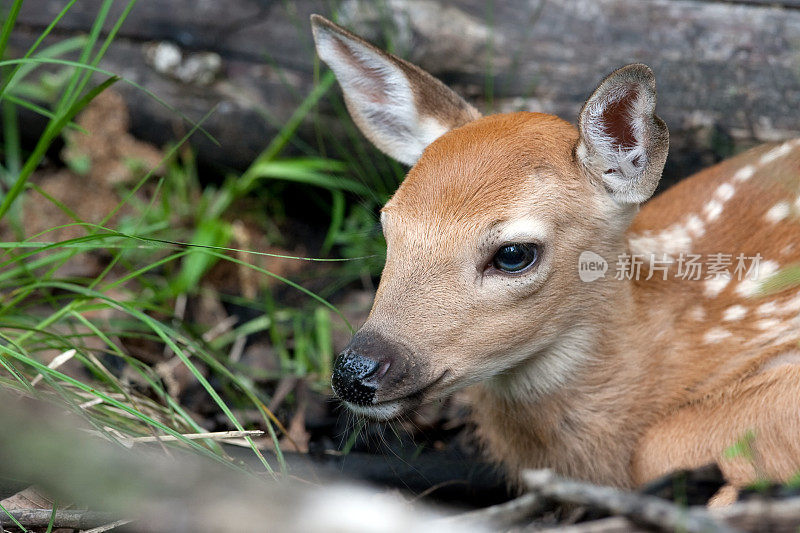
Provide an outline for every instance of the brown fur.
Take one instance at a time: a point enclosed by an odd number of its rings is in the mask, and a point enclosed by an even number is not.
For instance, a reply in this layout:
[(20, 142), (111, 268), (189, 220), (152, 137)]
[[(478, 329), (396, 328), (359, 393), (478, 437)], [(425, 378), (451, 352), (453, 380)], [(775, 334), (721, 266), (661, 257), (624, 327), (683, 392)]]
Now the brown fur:
[[(800, 360), (761, 373), (759, 369), (775, 356), (798, 347), (799, 325), (770, 342), (748, 347), (745, 341), (765, 332), (754, 329), (752, 311), (766, 301), (785, 302), (799, 295), (796, 288), (765, 297), (745, 298), (735, 295), (735, 280), (714, 299), (702, 296), (703, 281), (664, 282), (655, 278), (648, 282), (621, 284), (603, 307), (620, 313), (618, 317), (599, 318), (610, 340), (569, 386), (554, 394), (534, 401), (499, 399), (484, 387), (476, 387), (474, 403), (478, 425), (490, 453), (516, 471), (524, 467), (550, 467), (568, 475), (624, 486), (638, 485), (670, 471), (720, 461), (727, 477), (738, 486), (754, 480), (757, 473), (783, 480), (800, 471), (800, 378)], [(788, 244), (798, 243), (800, 220), (796, 217), (772, 226), (763, 222), (764, 213), (781, 198), (797, 198), (800, 151), (796, 147), (790, 156), (757, 172), (729, 201), (720, 217), (692, 247), (698, 253), (741, 252), (779, 259), (782, 265), (799, 263), (800, 249), (781, 254)], [(702, 212), (703, 203), (740, 167), (766, 152), (762, 147), (696, 175), (648, 203), (633, 222), (632, 232), (662, 230), (691, 212)], [(739, 302), (749, 309), (749, 315), (727, 327), (733, 336), (720, 343), (704, 344), (703, 335), (712, 327), (722, 323), (722, 311)], [(755, 464), (742, 459), (724, 460), (722, 452), (749, 432), (754, 430)], [(697, 322), (689, 313), (694, 305), (706, 307), (706, 318)], [(794, 181), (793, 194), (774, 184), (783, 180)], [(780, 318), (797, 320), (800, 310)]]
[[(625, 487), (636, 486), (672, 470), (718, 461), (730, 482), (739, 487), (761, 475), (784, 480), (800, 470), (800, 293), (796, 287), (762, 297), (737, 279), (716, 286), (705, 280), (674, 280), (676, 262), (670, 264), (671, 279), (664, 281), (644, 267), (638, 280), (614, 278), (617, 257), (648, 244), (672, 249), (688, 235), (687, 253), (761, 254), (766, 268), (800, 264), (800, 141), (760, 147), (697, 174), (650, 201), (639, 211), (621, 197), (613, 198), (603, 181), (604, 161), (582, 159), (594, 149), (574, 127), (557, 117), (534, 112), (486, 116), (451, 130), (429, 144), (382, 213), (388, 248), (386, 265), (366, 328), (401, 346), (411, 359), (409, 374), (376, 392), (375, 404), (401, 403), (404, 408), (469, 385), (477, 428), (489, 454), (515, 476), (521, 469), (547, 467), (569, 476)], [(636, 64), (610, 76), (651, 87), (638, 105), (646, 112), (647, 169), (637, 194), (651, 192), (666, 153), (666, 130), (651, 110), (656, 98), (650, 70)], [(533, 270), (521, 275), (506, 275), (488, 268), (510, 222), (536, 230), (542, 256)], [(578, 256), (587, 249), (605, 258), (611, 267), (605, 278), (588, 283), (579, 279)], [(725, 458), (724, 450), (752, 431), (753, 458)], [(452, 113), (452, 123), (463, 123), (463, 105), (439, 108), (437, 117)], [(793, 206), (787, 214), (767, 215), (782, 200)], [(426, 101), (426, 81), (414, 86), (414, 97)], [(603, 85), (593, 97), (617, 90)], [(368, 124), (372, 135), (381, 135), (380, 125)]]

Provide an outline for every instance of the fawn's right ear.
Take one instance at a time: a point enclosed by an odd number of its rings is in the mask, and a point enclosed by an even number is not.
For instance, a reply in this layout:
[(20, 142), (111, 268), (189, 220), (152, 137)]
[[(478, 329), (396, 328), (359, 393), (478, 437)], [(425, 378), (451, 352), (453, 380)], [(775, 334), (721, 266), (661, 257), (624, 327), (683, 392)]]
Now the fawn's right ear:
[(320, 57), (334, 72), (342, 88), (348, 110), (361, 131), (383, 152), (403, 163), (413, 166), (427, 145), (449, 130), (481, 117), (480, 113), (437, 79), (418, 67), (383, 51), (321, 16), (312, 14), (311, 22), (317, 50)]

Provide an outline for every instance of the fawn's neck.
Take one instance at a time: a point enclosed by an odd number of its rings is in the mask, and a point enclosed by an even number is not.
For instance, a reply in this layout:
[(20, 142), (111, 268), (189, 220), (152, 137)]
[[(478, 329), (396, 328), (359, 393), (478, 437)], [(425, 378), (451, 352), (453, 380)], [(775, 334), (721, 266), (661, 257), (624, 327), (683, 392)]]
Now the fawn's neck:
[[(660, 410), (652, 392), (657, 386), (659, 358), (653, 353), (653, 336), (659, 327), (637, 303), (632, 282), (614, 279), (603, 282), (601, 303), (567, 332), (554, 344), (499, 380), (475, 388), (473, 409), (480, 435), (495, 459), (503, 462), (512, 474), (524, 468), (552, 468), (565, 475), (607, 483), (630, 485), (620, 474), (629, 471), (632, 449), (654, 414)], [(555, 372), (557, 379), (543, 381), (539, 375), (544, 372)], [(525, 386), (533, 382), (542, 386)]]

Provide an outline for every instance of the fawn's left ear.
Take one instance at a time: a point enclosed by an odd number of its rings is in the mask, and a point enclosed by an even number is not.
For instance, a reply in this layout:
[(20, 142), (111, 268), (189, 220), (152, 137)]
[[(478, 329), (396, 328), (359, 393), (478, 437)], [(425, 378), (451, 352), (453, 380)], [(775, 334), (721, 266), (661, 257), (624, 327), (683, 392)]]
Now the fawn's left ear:
[(479, 118), (480, 113), (437, 79), (416, 66), (381, 50), (323, 17), (312, 14), (311, 19), (314, 38), (319, 56), (334, 72), (342, 88), (348, 110), (361, 131), (383, 152), (403, 163), (413, 166), (427, 145), (449, 130)]
[(631, 64), (615, 71), (605, 78), (584, 105), (579, 116), (580, 138), (576, 152), (578, 158), (591, 174), (599, 178), (614, 199), (621, 204), (637, 204), (649, 199), (658, 185), (667, 155), (669, 135), (665, 123), (655, 114), (656, 98), (655, 78), (650, 68), (642, 64)]

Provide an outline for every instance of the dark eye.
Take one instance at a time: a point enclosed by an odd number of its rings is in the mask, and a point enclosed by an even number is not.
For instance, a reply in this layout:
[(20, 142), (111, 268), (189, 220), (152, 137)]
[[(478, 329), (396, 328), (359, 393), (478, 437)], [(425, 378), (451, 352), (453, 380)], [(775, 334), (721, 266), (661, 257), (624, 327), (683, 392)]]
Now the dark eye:
[(513, 243), (502, 246), (495, 254), (491, 264), (497, 269), (504, 272), (513, 273), (521, 272), (538, 260), (538, 248), (537, 244)]

